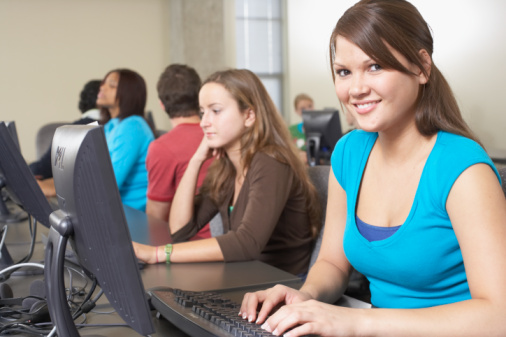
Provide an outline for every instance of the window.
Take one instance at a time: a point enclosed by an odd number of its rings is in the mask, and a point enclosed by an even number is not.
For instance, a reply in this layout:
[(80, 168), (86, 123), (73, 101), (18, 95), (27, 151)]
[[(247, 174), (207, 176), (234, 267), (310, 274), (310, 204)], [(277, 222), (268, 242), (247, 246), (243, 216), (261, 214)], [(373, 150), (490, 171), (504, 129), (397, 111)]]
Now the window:
[(260, 78), (280, 112), (283, 111), (283, 47), (284, 43), (283, 34), (283, 0), (236, 0), (236, 28), (237, 48), (236, 52), (237, 68), (245, 68), (251, 70)]

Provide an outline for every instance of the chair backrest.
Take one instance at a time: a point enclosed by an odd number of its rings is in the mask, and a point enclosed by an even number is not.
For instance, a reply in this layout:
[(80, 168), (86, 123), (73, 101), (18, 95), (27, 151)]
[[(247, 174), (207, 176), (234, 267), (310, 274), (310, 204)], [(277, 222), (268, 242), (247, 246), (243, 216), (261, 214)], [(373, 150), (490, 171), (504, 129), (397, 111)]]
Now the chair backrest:
[[(310, 177), (318, 192), (322, 209), (323, 220), (323, 225), (325, 225), (325, 215), (327, 206), (328, 188), (328, 182), (330, 170), (330, 165), (321, 165), (317, 166), (309, 167), (308, 172)], [(353, 269), (350, 275), (348, 284), (346, 289), (345, 294), (363, 301), (370, 302), (370, 293), (368, 280), (360, 273)], [(316, 261), (320, 250), (324, 227), (322, 225), (322, 229), (315, 243), (311, 256), (309, 268), (311, 268)]]
[(501, 177), (502, 183), (502, 188), (506, 198), (506, 165), (505, 167), (499, 168), (498, 171)]
[(38, 131), (36, 137), (36, 156), (39, 160), (45, 153), (51, 145), (52, 143), (53, 136), (55, 132), (56, 128), (60, 127), (60, 126), (69, 124), (69, 122), (53, 122), (42, 126)]
[(216, 237), (224, 234), (223, 225), (222, 219), (220, 213), (217, 213), (209, 223), (211, 235), (211, 237)]
[[(324, 225), (326, 209), (327, 207), (328, 185), (328, 181), (330, 169), (330, 165), (320, 165), (316, 166), (308, 167), (308, 172), (309, 176), (315, 187), (318, 193), (322, 210), (322, 220)], [(324, 228), (323, 226), (317, 239), (311, 256), (310, 263), (310, 268), (315, 262), (319, 252), (321, 246), (321, 242)]]

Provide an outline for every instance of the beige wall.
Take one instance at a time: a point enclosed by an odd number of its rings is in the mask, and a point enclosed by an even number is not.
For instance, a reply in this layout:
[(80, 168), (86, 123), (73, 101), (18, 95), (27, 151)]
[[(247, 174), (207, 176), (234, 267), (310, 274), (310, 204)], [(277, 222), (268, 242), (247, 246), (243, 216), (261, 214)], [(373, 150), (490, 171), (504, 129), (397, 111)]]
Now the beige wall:
[(158, 103), (156, 91), (156, 82), (161, 71), (171, 62), (183, 62), (195, 67), (205, 77), (216, 68), (223, 68), (231, 58), (224, 53), (224, 0), (64, 0), (0, 0), (0, 120), (16, 120), (22, 151), (27, 161), (35, 160), (35, 135), (40, 126), (51, 121), (71, 121), (80, 117), (77, 105), (80, 91), (85, 82), (93, 78), (101, 79), (110, 70), (120, 67), (130, 68), (140, 73), (147, 82), (148, 92), (147, 110), (153, 111), (158, 128), (169, 129), (170, 124), (166, 115)]
[[(500, 101), (506, 90), (506, 68), (503, 63), (506, 58), (506, 24), (503, 17), (506, 12), (506, 2), (501, 0), (411, 0), (432, 28), (435, 41), (434, 60), (453, 88), (465, 118), (487, 148), (497, 148), (506, 150), (506, 114)], [(290, 75), (288, 94), (291, 101), (298, 92), (306, 92), (314, 97), (317, 108), (330, 107), (339, 107), (331, 80), (328, 51), (328, 39), (337, 20), (347, 8), (356, 2), (355, 0), (318, 0), (314, 1), (302, 0), (288, 0), (288, 71)], [(292, 114), (291, 121), (297, 121), (296, 115)]]
[[(156, 82), (161, 71), (171, 62), (183, 62), (195, 67), (203, 77), (220, 68), (233, 67), (235, 63), (234, 0), (0, 0), (0, 120), (13, 120), (17, 122), (23, 154), (29, 162), (35, 158), (35, 134), (39, 127), (49, 121), (75, 120), (79, 115), (77, 107), (78, 95), (84, 83), (91, 78), (102, 78), (108, 70), (118, 67), (127, 67), (138, 71), (148, 83), (148, 97), (147, 110), (153, 111), (158, 128), (170, 129), (167, 117), (159, 106), (156, 94)], [(506, 3), (501, 0), (413, 0), (434, 30), (436, 44), (434, 58), (454, 89), (466, 119), (487, 147), (506, 149), (506, 116), (498, 102), (506, 88), (506, 68), (502, 65), (506, 55), (506, 27), (501, 14), (506, 12)], [(286, 0), (287, 18), (286, 34), (287, 82), (285, 103), (288, 110), (295, 95), (304, 91), (314, 96), (317, 108), (338, 107), (329, 71), (327, 45), (331, 31), (340, 15), (356, 0)], [(292, 114), (289, 119), (294, 123), (298, 118)]]
[(80, 91), (85, 82), (93, 78), (101, 79), (110, 70), (120, 67), (130, 68), (140, 73), (148, 84), (148, 109), (154, 110), (158, 108), (155, 92), (155, 82), (168, 57), (167, 8), (162, 0), (139, 1), (135, 0), (83, 1), (49, 0), (0, 0), (1, 77), (0, 82), (0, 110), (2, 120), (15, 120), (20, 138), (22, 152), (28, 161), (35, 159), (35, 135), (39, 127), (49, 121), (71, 121), (80, 117), (77, 107)]

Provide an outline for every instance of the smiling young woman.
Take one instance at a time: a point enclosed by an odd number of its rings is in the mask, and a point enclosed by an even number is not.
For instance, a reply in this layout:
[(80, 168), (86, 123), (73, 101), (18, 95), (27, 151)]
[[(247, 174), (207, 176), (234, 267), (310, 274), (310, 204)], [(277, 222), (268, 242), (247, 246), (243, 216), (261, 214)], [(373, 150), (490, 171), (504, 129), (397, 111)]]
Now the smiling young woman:
[[(506, 204), (497, 170), (464, 121), (451, 90), (432, 59), (433, 43), (429, 27), (415, 7), (405, 0), (362, 0), (346, 11), (336, 24), (330, 40), (330, 53), (336, 94), (347, 111), (352, 114), (361, 130), (352, 131), (340, 139), (332, 155), (327, 214), (321, 251), (300, 291), (281, 286), (245, 295), (240, 312), (243, 317), (261, 324), (266, 331), (290, 337), (311, 334), (329, 336), (460, 336), (506, 335), (502, 314), (506, 308)], [(333, 306), (346, 287), (352, 266), (370, 280), (371, 302), (376, 309), (355, 309)], [(275, 313), (270, 312), (281, 305)]]

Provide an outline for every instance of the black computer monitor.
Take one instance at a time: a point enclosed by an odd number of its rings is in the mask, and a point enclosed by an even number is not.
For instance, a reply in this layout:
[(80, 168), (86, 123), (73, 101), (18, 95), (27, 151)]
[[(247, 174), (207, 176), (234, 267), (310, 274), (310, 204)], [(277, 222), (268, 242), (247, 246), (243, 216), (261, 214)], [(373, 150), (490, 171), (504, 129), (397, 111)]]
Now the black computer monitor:
[(46, 248), (45, 268), (46, 288), (51, 319), (56, 326), (59, 336), (79, 336), (71, 315), (67, 301), (65, 290), (63, 265), (66, 245), (68, 240), (87, 275), (97, 281), (113, 307), (126, 323), (139, 333), (144, 335), (154, 332), (151, 316), (139, 270), (112, 166), (104, 133), (103, 127), (90, 125), (69, 125), (60, 127), (56, 130), (52, 145), (52, 168), (59, 208), (50, 215), (51, 227)]
[[(6, 185), (6, 181), (3, 175), (0, 170), (0, 207), (0, 224), (22, 222), (20, 221), (26, 220), (27, 216), (26, 212), (20, 211), (16, 211), (7, 207), (6, 202), (8, 198), (8, 195), (4, 188)], [(15, 122), (11, 121), (9, 122), (3, 122), (7, 128), (8, 132), (9, 132), (12, 139), (16, 145), (19, 150), (19, 142), (16, 129)]]
[(38, 221), (45, 226), (49, 228), (49, 215), (52, 211), (51, 206), (41, 190), (20, 151), (19, 147), (12, 137), (12, 128), (8, 128), (4, 122), (0, 122), (0, 175), (2, 180), (0, 185), (10, 199)]
[(331, 154), (337, 141), (341, 138), (342, 134), (339, 112), (338, 110), (330, 109), (324, 110), (311, 110), (302, 112), (304, 130), (306, 138), (306, 149), (309, 165), (312, 166), (323, 164), (329, 164)]
[[(27, 213), (40, 223), (49, 228), (49, 215), (53, 211), (48, 201), (45, 197), (21, 154), (18, 146), (14, 140), (11, 132), (12, 128), (8, 128), (4, 122), (0, 122), (0, 185), (4, 194), (16, 204), (26, 211), (20, 216), (8, 209), (2, 198), (0, 205), (2, 212), (1, 222), (3, 222), (2, 231), (4, 235), (7, 226), (13, 222), (18, 222), (27, 218)], [(2, 269), (11, 265), (14, 263), (10, 255), (4, 241), (1, 247), (0, 268)]]
[(18, 148), (19, 150), (20, 148), (19, 140), (18, 136), (15, 122), (13, 121), (6, 121), (4, 122), (11, 135), (11, 136)]

